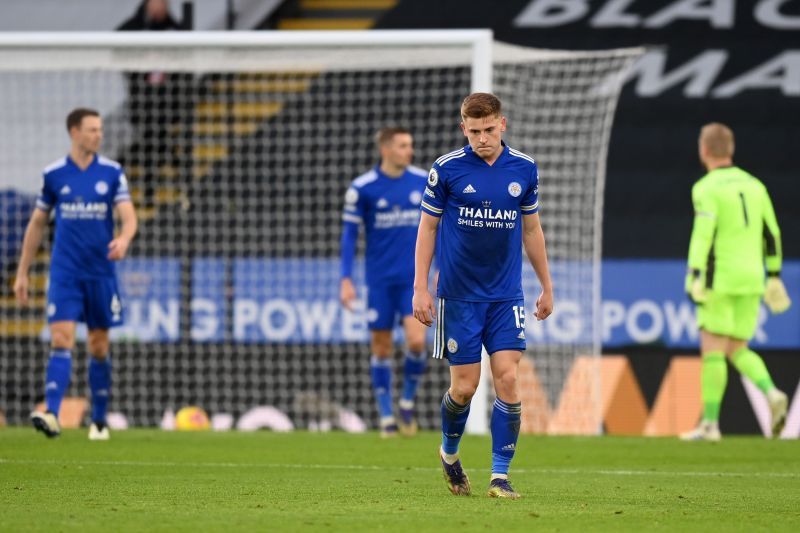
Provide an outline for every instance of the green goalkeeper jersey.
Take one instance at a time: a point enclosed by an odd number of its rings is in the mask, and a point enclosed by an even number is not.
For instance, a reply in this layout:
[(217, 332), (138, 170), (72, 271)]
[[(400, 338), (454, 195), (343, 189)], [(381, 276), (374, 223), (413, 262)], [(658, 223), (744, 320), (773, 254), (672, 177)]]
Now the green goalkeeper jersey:
[(689, 250), (688, 268), (705, 276), (706, 287), (722, 294), (761, 294), (764, 290), (765, 269), (771, 273), (780, 273), (782, 258), (780, 232), (771, 201), (765, 186), (755, 177), (734, 166), (713, 169), (694, 185), (692, 193), (695, 215)]

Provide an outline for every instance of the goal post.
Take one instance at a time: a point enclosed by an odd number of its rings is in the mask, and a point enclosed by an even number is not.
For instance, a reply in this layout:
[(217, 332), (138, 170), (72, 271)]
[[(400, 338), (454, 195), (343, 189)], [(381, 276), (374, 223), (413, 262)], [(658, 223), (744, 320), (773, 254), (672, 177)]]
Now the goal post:
[[(377, 162), (372, 133), (386, 125), (405, 125), (415, 134), (415, 165), (427, 168), (438, 156), (466, 143), (458, 127), (458, 105), (469, 91), (494, 91), (504, 103), (510, 145), (534, 156), (541, 166), (542, 216), (556, 283), (556, 312), (547, 325), (527, 323), (528, 354), (553, 412), (576, 355), (599, 354), (599, 268), (604, 167), (614, 109), (625, 72), (641, 49), (590, 53), (529, 50), (494, 42), (490, 30), (381, 30), (364, 32), (217, 32), (0, 34), (0, 112), (8, 133), (0, 146), (0, 190), (9, 190), (15, 205), (30, 205), (40, 185), (41, 169), (69, 149), (63, 122), (68, 111), (77, 105), (98, 108), (105, 122), (103, 154), (124, 164), (141, 218), (140, 233), (118, 270), (126, 307), (126, 325), (113, 333), (114, 394), (110, 407), (136, 425), (158, 425), (165, 413), (194, 403), (225, 420), (241, 420), (255, 408), (268, 406), (285, 415), (297, 428), (374, 427), (377, 421), (369, 380), (365, 308), (349, 314), (338, 305), (338, 259), (342, 200), (349, 182)], [(48, 244), (33, 269), (33, 309), (15, 307), (10, 289), (27, 209), (0, 221), (2, 294), (0, 342), (0, 406), (10, 423), (21, 423), (41, 397), (47, 338), (44, 313)], [(419, 393), (418, 410), (423, 428), (438, 428), (439, 401), (450, 380), (447, 366), (431, 363)], [(485, 384), (473, 402), (469, 431), (487, 432), (491, 389)], [(85, 347), (78, 345), (71, 395), (86, 396)], [(524, 269), (527, 315), (532, 318), (538, 288), (530, 267)], [(395, 388), (402, 382), (401, 364), (395, 365)], [(355, 268), (363, 301), (362, 264)]]

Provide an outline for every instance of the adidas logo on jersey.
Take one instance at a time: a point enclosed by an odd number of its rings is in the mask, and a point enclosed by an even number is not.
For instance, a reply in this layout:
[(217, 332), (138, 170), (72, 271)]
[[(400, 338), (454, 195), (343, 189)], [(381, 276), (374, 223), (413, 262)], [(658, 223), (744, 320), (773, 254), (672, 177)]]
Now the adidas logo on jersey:
[(377, 201), (376, 206), (378, 208), (385, 208), (389, 205), (386, 199), (385, 198), (381, 198)]
[(66, 195), (71, 193), (71, 189), (68, 185), (64, 185), (60, 191), (61, 196), (62, 195)]
[(475, 193), (477, 192), (475, 188), (470, 184), (469, 184), (463, 189), (462, 193), (466, 194), (471, 193)]
[(525, 335), (524, 331), (520, 331), (520, 332), (517, 337), (519, 339), (525, 340)]

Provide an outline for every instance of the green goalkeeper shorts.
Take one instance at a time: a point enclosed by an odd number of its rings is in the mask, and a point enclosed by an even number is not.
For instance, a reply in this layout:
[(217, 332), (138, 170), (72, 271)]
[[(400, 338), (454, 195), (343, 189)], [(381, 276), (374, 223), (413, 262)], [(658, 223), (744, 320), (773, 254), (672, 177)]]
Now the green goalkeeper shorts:
[(697, 306), (697, 323), (699, 328), (714, 334), (732, 337), (741, 340), (750, 340), (753, 336), (757, 326), (760, 307), (761, 295), (757, 294), (736, 295), (718, 294), (713, 291), (708, 291), (706, 302)]

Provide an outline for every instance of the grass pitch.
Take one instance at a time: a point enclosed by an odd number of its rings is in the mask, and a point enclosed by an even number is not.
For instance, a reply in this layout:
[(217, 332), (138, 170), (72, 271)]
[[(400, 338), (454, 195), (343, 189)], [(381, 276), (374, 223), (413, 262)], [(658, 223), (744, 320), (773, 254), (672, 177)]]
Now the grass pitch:
[(465, 437), (461, 447), (462, 460), (473, 484), (473, 497), (454, 497), (447, 491), (437, 461), (438, 433), (423, 433), (412, 439), (380, 440), (376, 434), (350, 435), (339, 433), (171, 433), (154, 430), (116, 431), (109, 442), (88, 442), (85, 431), (66, 431), (60, 438), (49, 441), (29, 428), (0, 428), (0, 531), (405, 531), (511, 531), (552, 530), (800, 531), (800, 441), (771, 441), (755, 437), (725, 437), (721, 443), (683, 443), (673, 439), (615, 438), (521, 437), (512, 469), (511, 481), (524, 498), (515, 502), (486, 498), (490, 461), (489, 437)]

